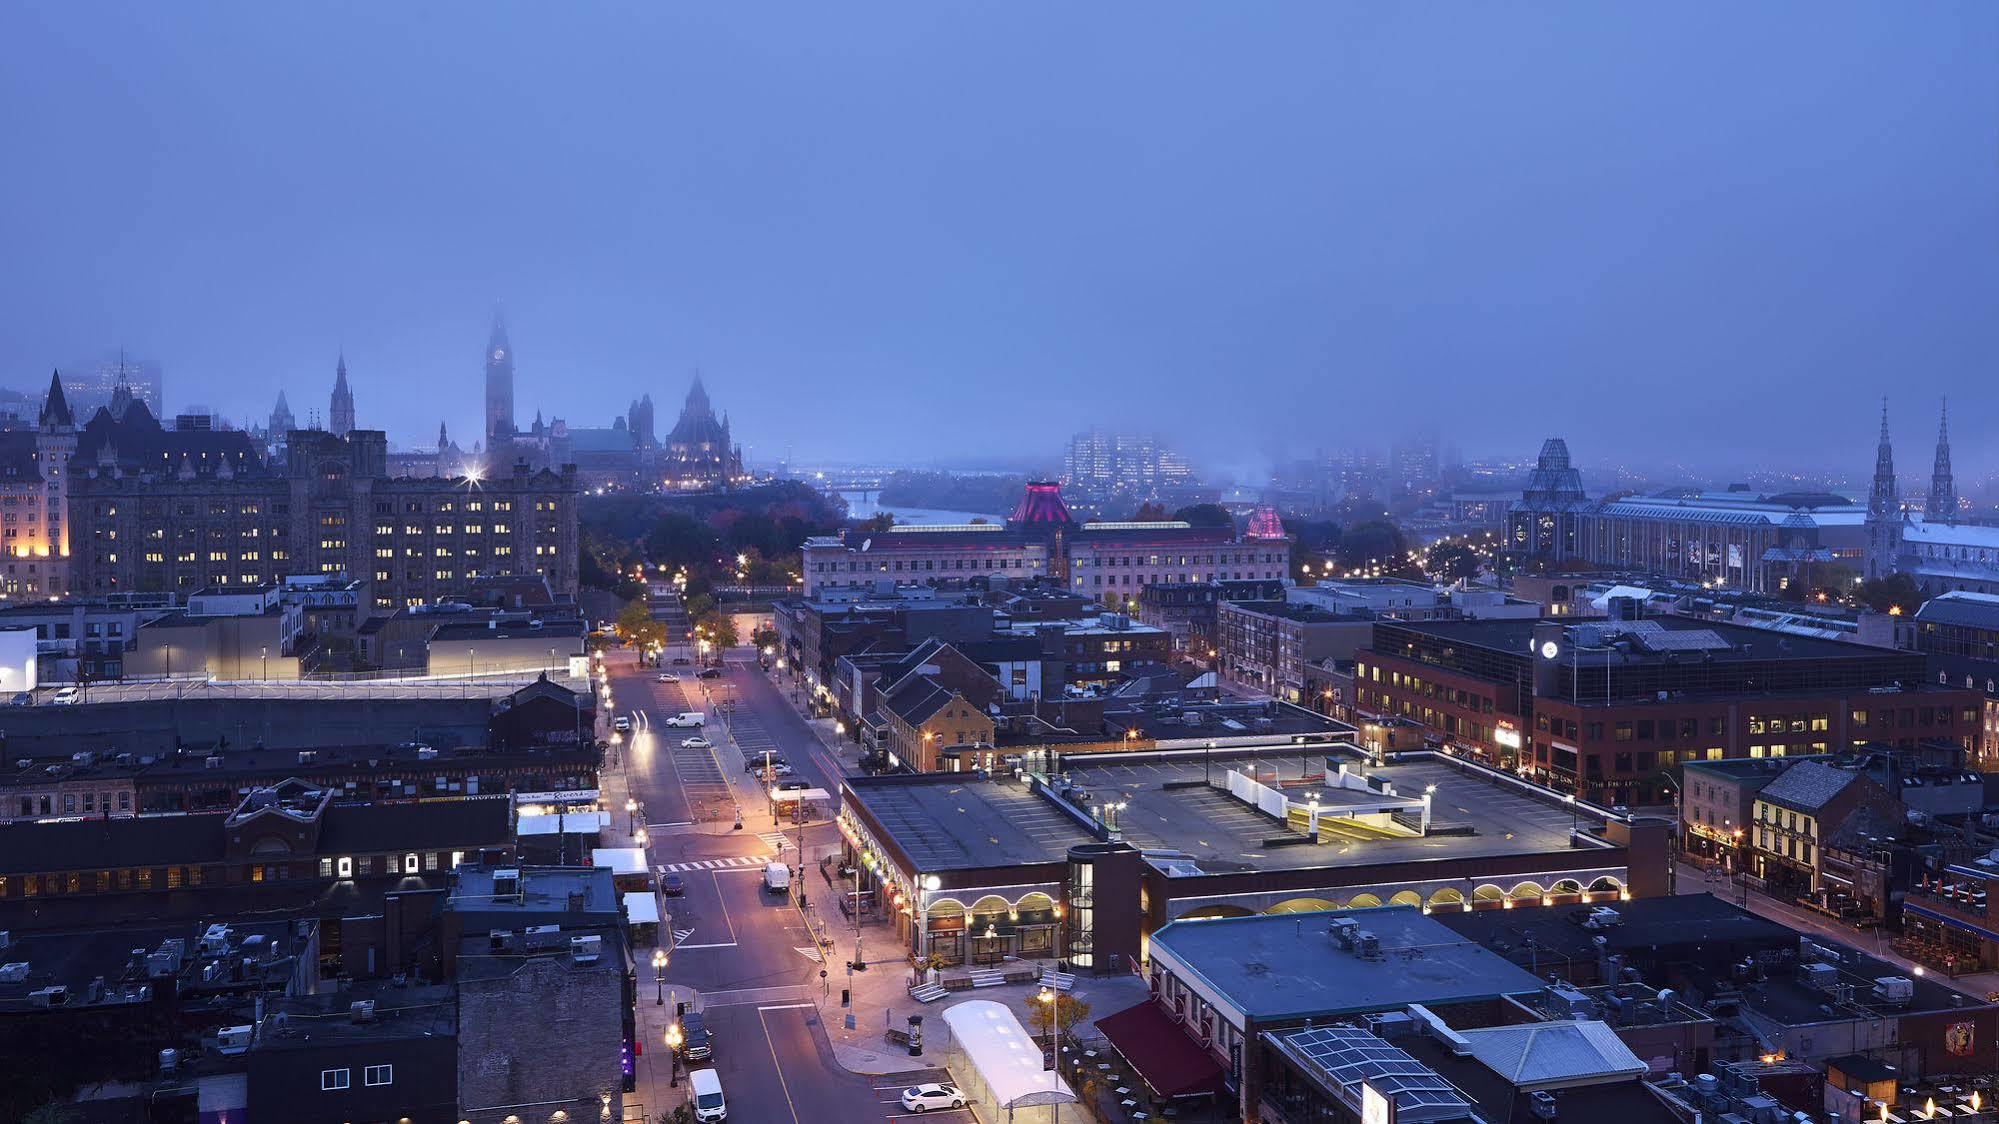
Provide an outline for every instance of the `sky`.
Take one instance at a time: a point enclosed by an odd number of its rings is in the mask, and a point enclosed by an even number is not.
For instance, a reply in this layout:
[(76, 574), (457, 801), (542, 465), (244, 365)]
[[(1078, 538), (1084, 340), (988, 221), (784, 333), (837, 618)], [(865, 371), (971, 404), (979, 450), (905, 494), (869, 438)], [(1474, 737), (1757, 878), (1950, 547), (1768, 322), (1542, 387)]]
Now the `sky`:
[(1577, 459), (1871, 466), (1880, 396), (1890, 395), (1903, 473), (1926, 471), (1939, 399), (1949, 395), (1960, 475), (1999, 467), (1988, 420), (1999, 406), (1999, 5), (1839, 3), (1179, 4), (282, 4), (116, 5), (18, 0), (0, 6), (0, 385), (43, 386), (49, 369), (123, 348), (163, 364), (170, 408), (200, 401), (236, 419), (266, 417), (280, 387), (298, 414), (324, 404), (343, 347), (361, 421), (401, 444), (430, 443), (441, 420), (469, 443), (481, 424), (481, 357), (494, 307), (504, 306), (518, 364), (518, 411), (598, 426), (650, 391), (665, 429), (697, 368), (753, 458), (907, 461), (1045, 457), (1088, 425), (1159, 431), (1210, 465), (1238, 467), (1435, 429), (1464, 452), (1530, 455), (1546, 435), (1566, 435)]

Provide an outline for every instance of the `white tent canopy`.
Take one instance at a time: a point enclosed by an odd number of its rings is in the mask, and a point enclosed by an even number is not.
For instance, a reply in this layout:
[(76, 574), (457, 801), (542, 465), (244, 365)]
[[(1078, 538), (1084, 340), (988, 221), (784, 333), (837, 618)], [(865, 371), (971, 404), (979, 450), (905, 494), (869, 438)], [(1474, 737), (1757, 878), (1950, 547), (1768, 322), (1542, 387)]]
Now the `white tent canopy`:
[(658, 923), (660, 919), (657, 901), (651, 891), (633, 891), (621, 895), (628, 921), (632, 925)]
[(1056, 1072), (1044, 1069), (1042, 1051), (1007, 1007), (997, 1002), (972, 1000), (942, 1010), (943, 1017), (955, 1039), (955, 1044), (970, 1060), (990, 1092), (990, 1103), (1006, 1108), (1073, 1103), (1078, 1099)]
[(649, 872), (643, 849), (635, 847), (622, 848), (595, 848), (592, 852), (592, 863), (594, 867), (611, 869), (615, 876), (644, 875)]

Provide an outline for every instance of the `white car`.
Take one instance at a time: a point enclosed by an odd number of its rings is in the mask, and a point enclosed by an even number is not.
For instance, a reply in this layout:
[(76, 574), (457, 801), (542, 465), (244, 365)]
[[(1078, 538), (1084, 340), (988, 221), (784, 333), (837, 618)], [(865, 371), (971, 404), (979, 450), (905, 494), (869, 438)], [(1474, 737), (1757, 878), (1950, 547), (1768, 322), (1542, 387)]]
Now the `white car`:
[(905, 1110), (915, 1113), (921, 1113), (934, 1109), (949, 1109), (966, 1107), (966, 1099), (962, 1092), (953, 1085), (932, 1083), (908, 1087), (901, 1094), (901, 1105)]
[(677, 681), (677, 677), (671, 673), (662, 673), (656, 676), (656, 683), (672, 683)]
[(704, 737), (694, 736), (683, 740), (681, 744), (682, 748), (693, 749), (712, 749), (712, 743)]
[(62, 705), (73, 704), (77, 702), (80, 695), (80, 689), (74, 685), (63, 687), (57, 690), (51, 698), (53, 704)]
[(613, 729), (619, 732), (629, 732), (631, 729), (631, 721), (629, 717), (625, 716), (619, 716), (614, 719), (613, 725)]

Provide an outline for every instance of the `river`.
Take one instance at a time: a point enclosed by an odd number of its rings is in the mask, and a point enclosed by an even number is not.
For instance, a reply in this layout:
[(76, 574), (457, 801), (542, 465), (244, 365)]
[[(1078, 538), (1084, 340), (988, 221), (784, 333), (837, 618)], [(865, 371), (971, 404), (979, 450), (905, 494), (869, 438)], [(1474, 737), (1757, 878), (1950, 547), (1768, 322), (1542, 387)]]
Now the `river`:
[(897, 524), (922, 525), (943, 525), (968, 524), (977, 518), (992, 523), (1004, 523), (1004, 517), (998, 514), (912, 507), (884, 507), (874, 500), (863, 498), (871, 494), (858, 491), (844, 491), (839, 493), (848, 505), (849, 516), (856, 520), (867, 520), (885, 511), (893, 515)]

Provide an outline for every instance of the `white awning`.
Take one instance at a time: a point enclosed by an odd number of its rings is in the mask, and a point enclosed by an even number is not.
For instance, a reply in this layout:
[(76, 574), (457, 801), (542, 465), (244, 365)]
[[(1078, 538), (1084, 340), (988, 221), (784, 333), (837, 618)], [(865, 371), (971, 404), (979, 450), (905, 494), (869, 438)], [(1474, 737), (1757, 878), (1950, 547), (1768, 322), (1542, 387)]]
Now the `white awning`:
[(826, 790), (817, 788), (780, 790), (773, 789), (770, 792), (770, 798), (774, 803), (785, 804), (801, 801), (812, 802), (821, 802), (831, 800), (830, 794)]
[(1076, 1102), (1077, 1098), (1057, 1073), (1043, 1068), (1043, 1053), (1007, 1007), (997, 1002), (972, 1000), (944, 1009), (942, 1015), (959, 1047), (966, 1054), (989, 1089), (996, 1104), (1008, 1108)]
[(622, 897), (628, 923), (635, 925), (641, 924), (658, 923), (660, 919), (655, 896), (649, 891), (626, 892)]
[(630, 875), (647, 875), (648, 869), (643, 850), (635, 847), (627, 848), (595, 848), (592, 852), (592, 866), (600, 868), (609, 868), (615, 876)]
[(608, 813), (591, 811), (560, 814), (524, 814), (519, 817), (517, 828), (518, 836), (552, 835), (557, 833), (572, 834), (598, 834), (607, 825)]

